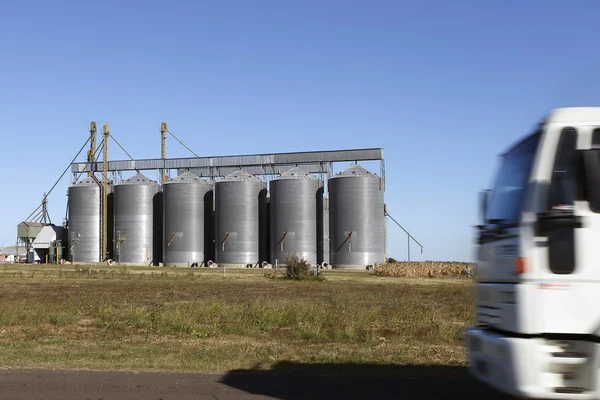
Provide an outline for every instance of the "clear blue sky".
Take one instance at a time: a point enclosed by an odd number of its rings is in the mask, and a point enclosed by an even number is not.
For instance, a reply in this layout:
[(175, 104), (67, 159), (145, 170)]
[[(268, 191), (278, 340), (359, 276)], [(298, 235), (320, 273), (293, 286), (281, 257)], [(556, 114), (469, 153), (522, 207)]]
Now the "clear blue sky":
[[(477, 191), (488, 186), (496, 166), (497, 154), (530, 129), (553, 107), (600, 104), (600, 54), (598, 50), (600, 3), (589, 1), (409, 1), (276, 0), (203, 2), (199, 1), (22, 1), (5, 2), (2, 6), (0, 96), (3, 194), (0, 198), (0, 245), (15, 243), (17, 224), (30, 214), (86, 139), (89, 122), (108, 123), (113, 134), (135, 158), (160, 157), (159, 127), (161, 121), (200, 155), (216, 155), (370, 147), (385, 148), (387, 177), (386, 202), (390, 211), (426, 248), (422, 255), (412, 246), (414, 259), (472, 260)], [(52, 222), (63, 221), (69, 174), (49, 197)], [(388, 257), (406, 259), (406, 237), (400, 229), (389, 224)], [(191, 155), (171, 139), (168, 150), (170, 157)], [(113, 145), (112, 158), (123, 159), (127, 157)]]

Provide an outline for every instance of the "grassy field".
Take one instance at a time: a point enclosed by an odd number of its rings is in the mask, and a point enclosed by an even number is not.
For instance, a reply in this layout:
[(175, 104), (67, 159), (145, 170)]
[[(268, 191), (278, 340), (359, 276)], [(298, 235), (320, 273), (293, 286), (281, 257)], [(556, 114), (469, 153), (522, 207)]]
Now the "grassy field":
[(22, 367), (222, 372), (233, 369), (267, 369), (281, 361), (304, 363), (337, 363), (465, 365), (466, 361), (461, 341), (462, 330), (472, 319), (472, 282), (467, 279), (415, 279), (379, 276), (369, 272), (349, 272), (325, 271), (325, 281), (291, 281), (264, 278), (265, 270), (228, 270), (225, 278), (222, 270), (157, 268), (153, 269), (108, 267), (103, 266), (90, 272), (86, 266), (20, 266), (6, 265), (0, 268), (0, 365), (7, 367)]

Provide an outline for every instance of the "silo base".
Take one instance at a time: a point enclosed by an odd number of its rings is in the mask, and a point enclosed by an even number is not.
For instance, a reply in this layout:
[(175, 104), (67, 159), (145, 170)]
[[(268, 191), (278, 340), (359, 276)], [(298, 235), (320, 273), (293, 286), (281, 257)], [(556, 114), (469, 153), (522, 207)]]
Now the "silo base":
[(255, 263), (257, 264), (244, 264), (226, 263), (228, 264), (221, 263), (217, 263), (217, 268), (238, 269), (255, 268), (259, 268), (261, 264)]
[(185, 268), (189, 268), (204, 267), (205, 265), (201, 262), (193, 262), (195, 263), (187, 262), (182, 263), (174, 262), (168, 262), (163, 264), (164, 267), (172, 267)]
[(126, 262), (119, 262), (113, 261), (113, 265), (111, 266), (126, 267), (148, 267), (148, 268), (152, 267), (156, 267), (159, 265), (156, 265), (152, 264), (148, 265), (144, 263)]
[(340, 270), (359, 271), (367, 271), (369, 270), (369, 266), (365, 265), (333, 265), (330, 267), (334, 270)]
[[(276, 267), (279, 268), (287, 268), (287, 264), (279, 263), (278, 263)], [(308, 265), (311, 268), (315, 268), (319, 265), (318, 264), (310, 262)], [(322, 266), (321, 265), (321, 269), (326, 269), (331, 267), (327, 266), (325, 268)], [(272, 267), (275, 268), (275, 266), (273, 263)]]

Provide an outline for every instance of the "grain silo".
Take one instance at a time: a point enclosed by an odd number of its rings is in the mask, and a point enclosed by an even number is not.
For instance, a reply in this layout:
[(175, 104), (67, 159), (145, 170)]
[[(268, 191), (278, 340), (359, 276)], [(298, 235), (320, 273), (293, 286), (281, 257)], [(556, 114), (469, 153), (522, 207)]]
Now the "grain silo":
[(71, 262), (93, 263), (101, 261), (101, 188), (97, 182), (90, 176), (68, 187), (68, 244)]
[(163, 238), (162, 242), (163, 254), (163, 265), (168, 266), (190, 266), (194, 264), (201, 265), (205, 260), (204, 248), (205, 244), (205, 196), (211, 189), (210, 183), (189, 172), (186, 172), (163, 184)]
[(255, 265), (261, 261), (259, 257), (260, 245), (260, 227), (259, 216), (260, 210), (266, 199), (266, 185), (256, 177), (242, 170), (238, 170), (215, 183), (215, 228), (216, 262), (220, 265), (245, 266), (249, 264)]
[(155, 259), (154, 250), (160, 242), (160, 236), (154, 235), (160, 231), (161, 219), (156, 211), (161, 198), (160, 187), (157, 182), (151, 180), (139, 172), (130, 178), (115, 185), (114, 190), (114, 257), (117, 262), (148, 265), (160, 261)]
[(354, 165), (329, 179), (328, 184), (329, 191), (330, 235), (330, 262), (333, 268), (357, 268), (364, 269), (366, 266), (384, 262), (384, 182), (380, 177), (358, 165)]
[(299, 168), (293, 168), (270, 182), (270, 188), (271, 202), (270, 206), (271, 218), (271, 259), (274, 264), (276, 259), (279, 264), (286, 265), (285, 259), (288, 255), (295, 254), (313, 265), (317, 264), (318, 230), (318, 208), (322, 207), (323, 191), (323, 181)]

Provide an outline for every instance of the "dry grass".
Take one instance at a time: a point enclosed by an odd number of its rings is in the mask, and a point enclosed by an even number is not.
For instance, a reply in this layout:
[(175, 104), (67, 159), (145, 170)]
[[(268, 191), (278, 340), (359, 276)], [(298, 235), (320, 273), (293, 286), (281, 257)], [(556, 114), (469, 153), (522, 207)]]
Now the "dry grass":
[(472, 286), (469, 280), (431, 280), (382, 278), (366, 273), (350, 275), (344, 272), (327, 271), (323, 282), (264, 279), (262, 270), (228, 271), (226, 279), (221, 271), (198, 269), (143, 269), (95, 268), (90, 275), (88, 269), (83, 267), (8, 266), (0, 269), (0, 363), (6, 367), (36, 367), (220, 372), (243, 368), (268, 368), (279, 362), (328, 363), (413, 364), (466, 365), (461, 341), (462, 329), (471, 322)]
[(467, 266), (474, 270), (474, 264), (470, 263), (456, 262), (438, 262), (429, 261), (425, 262), (396, 262), (376, 266), (373, 273), (377, 276), (420, 278), (466, 278), (465, 269)]

